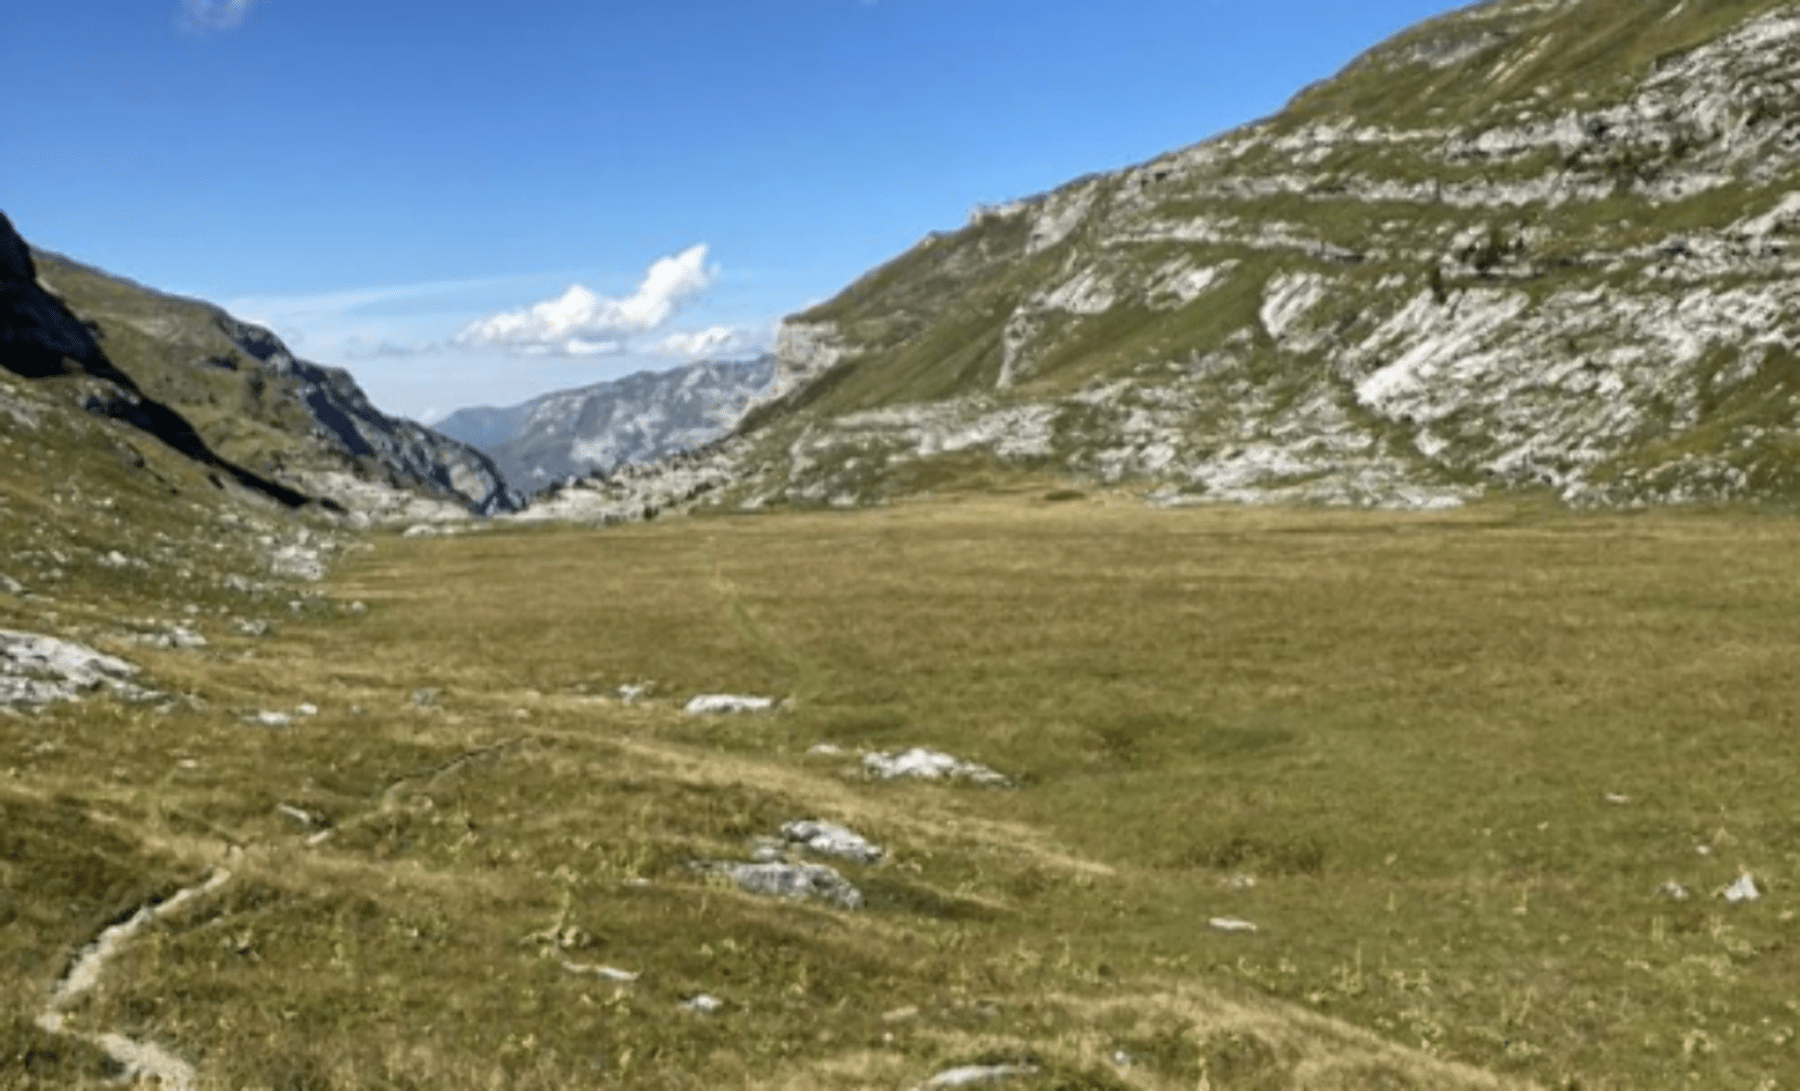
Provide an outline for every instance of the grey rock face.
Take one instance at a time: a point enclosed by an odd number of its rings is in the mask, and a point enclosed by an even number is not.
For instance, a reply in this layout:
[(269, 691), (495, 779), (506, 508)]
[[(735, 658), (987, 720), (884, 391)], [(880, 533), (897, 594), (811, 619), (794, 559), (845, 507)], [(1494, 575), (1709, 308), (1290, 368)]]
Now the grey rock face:
[(520, 503), (493, 462), (477, 449), (410, 420), (392, 417), (377, 409), (347, 370), (323, 366), (294, 357), (282, 342), (268, 330), (239, 321), (221, 312), (217, 321), (224, 334), (305, 407), (315, 434), (365, 473), (399, 488), (414, 490), (462, 504), (476, 514), (487, 515), (516, 509)]
[(435, 426), (439, 432), (478, 447), (492, 457), (507, 481), (523, 491), (534, 492), (560, 480), (673, 455), (705, 445), (728, 432), (749, 405), (768, 391), (774, 372), (772, 356), (746, 362), (702, 362), (661, 372), (644, 372), (615, 381), (549, 394), (510, 408), (461, 409)]

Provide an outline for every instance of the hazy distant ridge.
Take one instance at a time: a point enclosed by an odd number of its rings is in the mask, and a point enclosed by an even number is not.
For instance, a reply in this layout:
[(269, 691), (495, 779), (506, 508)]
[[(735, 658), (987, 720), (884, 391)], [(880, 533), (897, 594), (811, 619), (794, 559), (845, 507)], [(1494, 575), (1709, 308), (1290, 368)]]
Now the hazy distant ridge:
[(510, 408), (479, 407), (460, 409), (434, 426), (438, 432), (478, 448), (492, 458), (509, 484), (523, 492), (534, 492), (562, 479), (671, 455), (701, 446), (728, 432), (747, 408), (768, 390), (774, 374), (773, 356), (742, 362), (705, 361), (661, 372), (641, 372), (621, 379), (544, 395)]

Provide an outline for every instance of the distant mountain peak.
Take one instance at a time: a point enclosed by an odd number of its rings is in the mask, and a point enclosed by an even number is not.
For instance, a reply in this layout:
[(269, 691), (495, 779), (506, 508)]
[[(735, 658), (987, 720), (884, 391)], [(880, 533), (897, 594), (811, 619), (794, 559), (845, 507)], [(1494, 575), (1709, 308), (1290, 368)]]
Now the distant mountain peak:
[(487, 452), (509, 482), (523, 491), (534, 492), (566, 479), (667, 456), (708, 444), (733, 428), (747, 407), (766, 392), (775, 372), (773, 356), (746, 361), (704, 361), (661, 371), (642, 371), (620, 379), (550, 393), (507, 408), (479, 407), (459, 410), (437, 423), (437, 430)]

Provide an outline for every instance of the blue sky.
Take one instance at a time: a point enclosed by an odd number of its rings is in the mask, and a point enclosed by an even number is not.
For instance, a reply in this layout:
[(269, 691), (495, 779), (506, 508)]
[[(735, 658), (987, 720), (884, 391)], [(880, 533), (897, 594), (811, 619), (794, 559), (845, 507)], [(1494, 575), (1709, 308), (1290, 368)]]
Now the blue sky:
[(17, 94), (0, 132), (0, 205), (30, 242), (164, 289), (206, 298), (277, 330), (302, 357), (350, 368), (383, 409), (425, 419), (465, 405), (502, 404), (689, 358), (754, 351), (781, 317), (829, 296), (933, 230), (960, 227), (976, 204), (1006, 201), (1184, 146), (1276, 110), (1294, 92), (1393, 32), (1454, 5), (1435, 0), (321, 0), (5, 0), (0, 11), (0, 62)]

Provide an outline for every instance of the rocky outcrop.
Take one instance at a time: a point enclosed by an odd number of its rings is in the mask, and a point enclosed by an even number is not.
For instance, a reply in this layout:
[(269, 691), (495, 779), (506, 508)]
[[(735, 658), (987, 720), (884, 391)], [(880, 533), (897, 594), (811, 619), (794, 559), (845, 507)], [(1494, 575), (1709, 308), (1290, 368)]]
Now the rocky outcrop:
[(511, 408), (462, 409), (435, 425), (439, 432), (478, 447), (492, 458), (507, 480), (523, 491), (538, 491), (558, 481), (675, 455), (710, 443), (732, 429), (747, 407), (767, 393), (776, 366), (773, 357), (743, 362), (701, 362), (661, 372), (642, 372), (622, 379), (545, 395)]
[(828, 322), (816, 323), (789, 321), (782, 325), (777, 335), (776, 372), (772, 396), (780, 397), (809, 383), (831, 369), (844, 357), (845, 351), (839, 332), (834, 324)]
[(660, 515), (682, 513), (732, 493), (754, 479), (756, 468), (748, 460), (753, 448), (746, 441), (728, 438), (694, 451), (685, 452), (651, 463), (626, 466), (618, 470), (553, 485), (533, 497), (528, 507), (512, 517), (524, 521), (565, 521), (600, 525), (654, 519)]
[(90, 694), (105, 692), (127, 701), (145, 701), (160, 696), (129, 681), (139, 671), (135, 665), (80, 644), (39, 634), (0, 630), (0, 708), (77, 701)]

